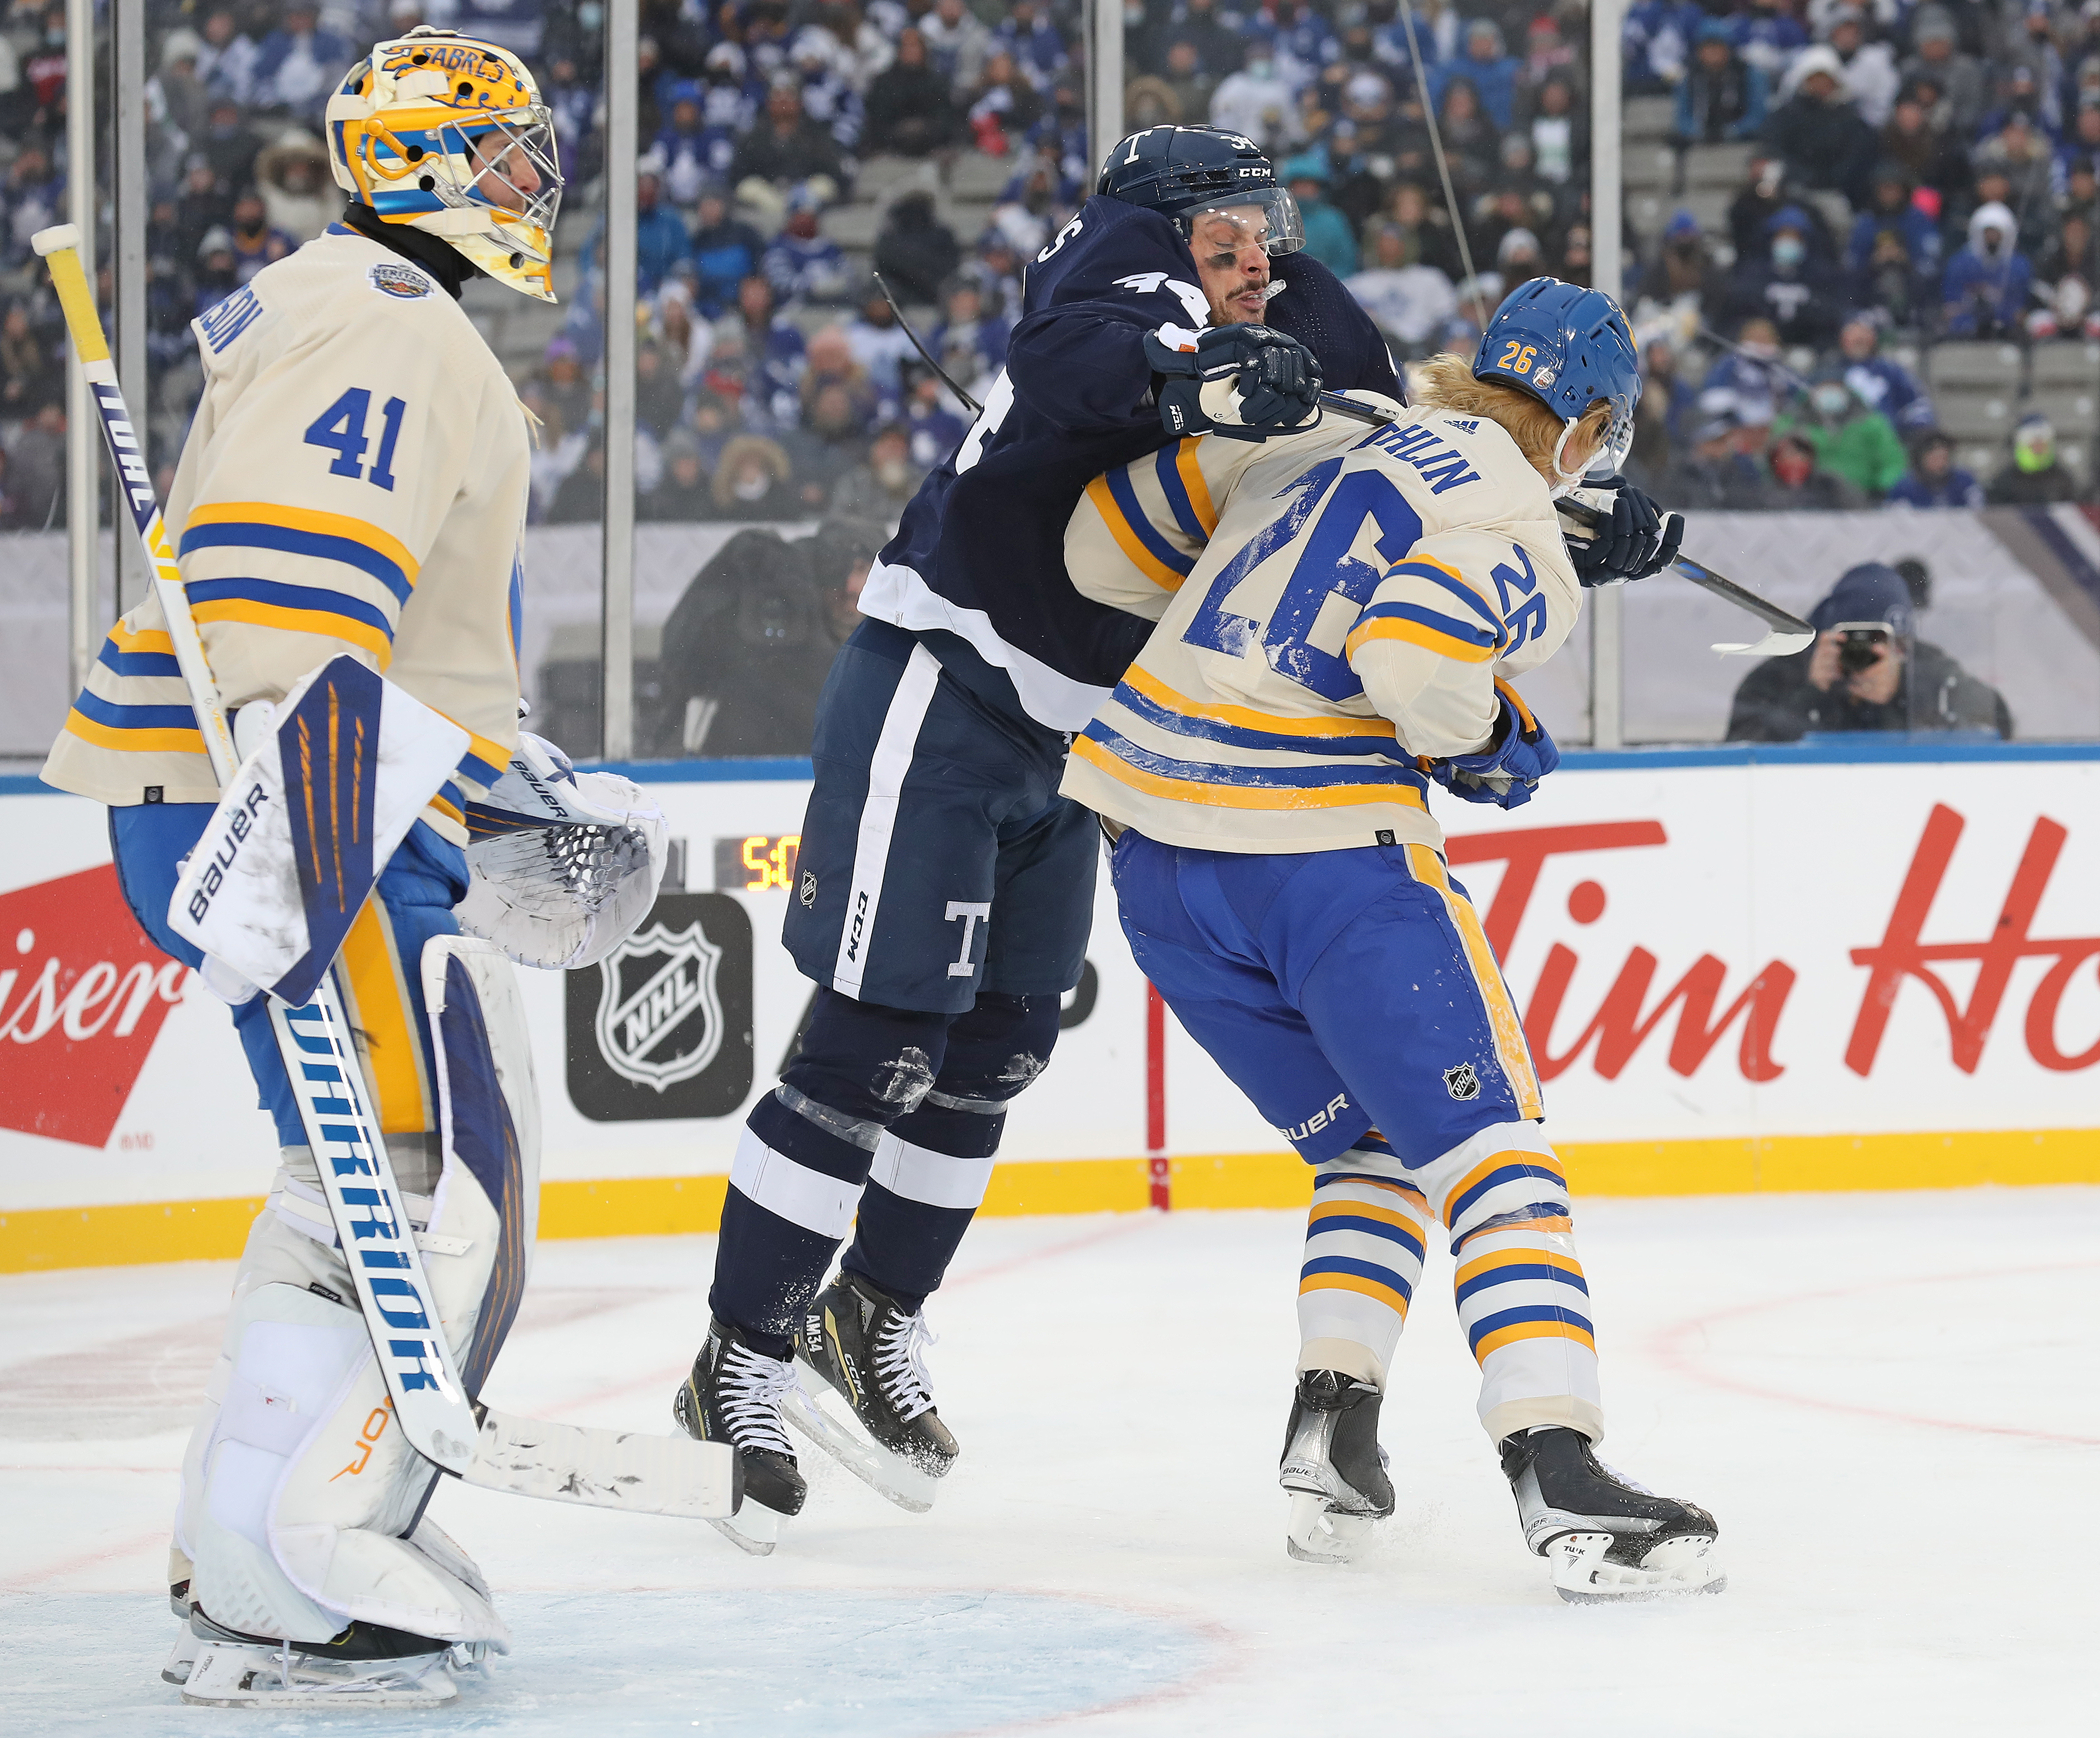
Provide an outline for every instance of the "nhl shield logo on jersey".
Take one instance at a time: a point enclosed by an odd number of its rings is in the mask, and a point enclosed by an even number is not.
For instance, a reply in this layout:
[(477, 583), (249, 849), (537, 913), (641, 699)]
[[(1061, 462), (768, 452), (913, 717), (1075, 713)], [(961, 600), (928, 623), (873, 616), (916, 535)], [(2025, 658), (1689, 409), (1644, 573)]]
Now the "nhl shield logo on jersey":
[(433, 289), (431, 280), (409, 267), (389, 262), (380, 262), (369, 267), (368, 276), (373, 287), (385, 294), (400, 299), (415, 299), (428, 296)]
[(739, 1108), (752, 1082), (752, 941), (749, 919), (737, 900), (724, 895), (671, 893), (660, 896), (646, 923), (592, 970), (571, 973), (566, 987), (569, 1093), (579, 1112), (594, 1121), (665, 1120), (730, 1114)]
[(1450, 1097), (1458, 1101), (1468, 1101), (1480, 1096), (1482, 1086), (1473, 1064), (1463, 1063), (1445, 1070), (1442, 1077)]

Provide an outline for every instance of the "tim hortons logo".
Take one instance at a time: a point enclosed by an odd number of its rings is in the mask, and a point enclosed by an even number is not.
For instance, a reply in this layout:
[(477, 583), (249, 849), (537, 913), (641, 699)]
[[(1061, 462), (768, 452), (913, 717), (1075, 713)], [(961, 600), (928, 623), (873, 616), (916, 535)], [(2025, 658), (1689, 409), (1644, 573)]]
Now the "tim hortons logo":
[(107, 1145), (171, 1005), (182, 1000), (188, 968), (163, 955), (142, 932), (124, 902), (113, 866), (107, 865), (0, 895), (0, 1043), (22, 1048), (0, 1051), (0, 1127), (99, 1149)]
[(599, 964), (602, 980), (595, 1025), (601, 1052), (613, 1070), (628, 1080), (662, 1091), (704, 1070), (721, 1050), (724, 1025), (716, 982), (722, 949), (709, 941), (697, 922), (673, 934), (659, 922), (629, 938)]
[[(1939, 803), (1930, 811), (1879, 944), (1849, 950), (1850, 962), (1868, 973), (1844, 1060), (1862, 1077), (1873, 1073), (1899, 989), (1913, 978), (1933, 995), (1947, 1023), (1952, 1061), (1965, 1072), (1975, 1073), (2018, 961), (2032, 957), (2052, 961), (2028, 998), (2023, 1034), (2028, 1055), (2044, 1069), (2068, 1073), (2100, 1065), (2100, 1039), (2082, 1051), (2065, 1052), (2058, 1030), (2061, 1004), (2081, 967), (2100, 961), (2100, 937), (2033, 937), (2029, 929), (2069, 833), (2048, 817), (2036, 818), (1997, 917), (1982, 941), (1922, 942), (1922, 933), (1965, 824), (1960, 814)], [(1573, 948), (1554, 942), (1524, 1008), (1524, 1028), (1540, 1078), (1549, 1080), (1567, 1071), (1594, 1043), (1593, 1067), (1605, 1079), (1615, 1079), (1670, 1013), (1678, 1011), (1665, 1059), (1673, 1071), (1690, 1077), (1738, 1021), (1737, 1069), (1747, 1080), (1769, 1083), (1785, 1070), (1773, 1053), (1777, 1030), (1798, 974), (1785, 959), (1771, 959), (1722, 1008), (1731, 969), (1718, 955), (1703, 952), (1657, 1000), (1650, 1001), (1660, 959), (1645, 948), (1634, 946), (1595, 1012), (1568, 1048), (1556, 1052), (1553, 1039), (1580, 958)], [(1524, 829), (1450, 839), (1449, 862), (1503, 862), (1507, 867), (1481, 921), (1498, 957), (1507, 959), (1546, 861), (1558, 855), (1665, 845), (1668, 836), (1659, 821), (1639, 820)], [(1578, 925), (1594, 923), (1606, 910), (1607, 892), (1598, 880), (1583, 880), (1569, 892), (1568, 913)], [(1973, 961), (1978, 972), (1965, 1004), (1959, 1001), (1939, 968)]]

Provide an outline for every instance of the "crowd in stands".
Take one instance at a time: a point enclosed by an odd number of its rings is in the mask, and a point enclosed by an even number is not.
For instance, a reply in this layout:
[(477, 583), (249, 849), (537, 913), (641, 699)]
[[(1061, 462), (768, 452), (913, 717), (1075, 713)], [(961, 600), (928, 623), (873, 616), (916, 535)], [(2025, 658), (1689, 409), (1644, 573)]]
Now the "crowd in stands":
[[(2000, 470), (1982, 482), (1962, 468), (1904, 352), (1947, 338), (2041, 342), (2100, 337), (2100, 0), (2074, 11), (2054, 0), (1639, 0), (1624, 27), (1627, 92), (1672, 99), (1677, 143), (1750, 145), (1749, 176), (1715, 231), (1679, 209), (1654, 236), (1627, 232), (1623, 278), (1649, 377), (1632, 469), (1672, 505), (1708, 509), (2058, 501), (2080, 491), (2045, 417), (2023, 421)], [(893, 521), (921, 476), (964, 435), (964, 408), (918, 356), (868, 270), (827, 227), (876, 160), (908, 159), (925, 173), (885, 177), (871, 258), (949, 374), (979, 398), (1002, 363), (1025, 264), (1065, 223), (1091, 184), (1079, 0), (642, 0), (638, 480), (645, 519)], [(1409, 19), (1392, 0), (1125, 0), (1127, 124), (1212, 121), (1261, 142), (1304, 208), (1308, 251), (1344, 278), (1404, 360), (1469, 346), (1504, 288), (1538, 271), (1590, 279), (1588, 15), (1580, 0), (1420, 0)], [(581, 249), (576, 289), (514, 373), (540, 426), (532, 512), (543, 523), (598, 518), (603, 463), (602, 216), (589, 203), (602, 169), (602, 7), (598, 0), (148, 0), (152, 457), (165, 480), (201, 382), (187, 322), (330, 223), (340, 205), (319, 135), (328, 90), (365, 43), (426, 20), (493, 36), (525, 55), (554, 112), (571, 195), (562, 243)], [(27, 243), (64, 206), (64, 15), (54, 0), (0, 2), (0, 528), (63, 523), (64, 330)], [(1006, 179), (978, 233), (957, 233), (936, 193), (963, 152), (996, 160)], [(1447, 205), (1428, 118), (1433, 112), (1455, 200)]]

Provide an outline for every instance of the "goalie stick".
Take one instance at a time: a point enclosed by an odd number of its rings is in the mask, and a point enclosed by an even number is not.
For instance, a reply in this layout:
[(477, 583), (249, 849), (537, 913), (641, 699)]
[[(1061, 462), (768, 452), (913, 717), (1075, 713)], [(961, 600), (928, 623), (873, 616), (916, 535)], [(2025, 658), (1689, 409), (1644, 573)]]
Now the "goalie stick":
[[(546, 1423), (507, 1415), (470, 1400), (461, 1383), (377, 1121), (365, 1101), (363, 1074), (331, 972), (324, 974), (309, 1004), (294, 1009), (270, 998), (271, 1022), (395, 1414), (411, 1446), (440, 1469), (483, 1488), (601, 1507), (705, 1518), (730, 1515), (740, 1504), (740, 1466), (727, 1445)], [(115, 470), (120, 474), (210, 765), (222, 788), (237, 775), (240, 762), (224, 707), (207, 662), (137, 432), (128, 412), (78, 252), (79, 229), (62, 224), (35, 233), (31, 246), (46, 259)]]
[[(1771, 630), (1755, 643), (1723, 642), (1713, 644), (1711, 650), (1723, 655), (1773, 656), (1795, 654), (1813, 642), (1816, 631), (1812, 625), (1690, 558), (1680, 554), (1672, 563), (1670, 571), (1758, 617)], [(1324, 391), (1318, 395), (1321, 408), (1368, 426), (1383, 426), (1396, 420), (1390, 412), (1354, 401), (1341, 395)], [(1579, 525), (1592, 530), (1605, 523), (1608, 516), (1582, 503), (1564, 498), (1555, 503), (1559, 514)]]

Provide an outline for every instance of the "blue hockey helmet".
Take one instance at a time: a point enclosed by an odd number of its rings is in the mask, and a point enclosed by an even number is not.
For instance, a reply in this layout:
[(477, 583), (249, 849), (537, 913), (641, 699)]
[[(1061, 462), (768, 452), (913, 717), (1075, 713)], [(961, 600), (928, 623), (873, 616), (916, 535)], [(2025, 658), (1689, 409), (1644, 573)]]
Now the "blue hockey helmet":
[[(1564, 421), (1565, 435), (1591, 406), (1602, 400), (1612, 408), (1603, 443), (1588, 469), (1616, 473), (1621, 466), (1633, 436), (1635, 409), (1642, 390), (1639, 358), (1626, 317), (1616, 299), (1606, 293), (1542, 276), (1520, 285), (1505, 298), (1485, 329), (1472, 372), (1476, 378), (1513, 386), (1538, 399)], [(1555, 467), (1570, 484), (1577, 479), (1560, 467), (1560, 451), (1555, 448)]]
[(1161, 126), (1124, 137), (1109, 152), (1095, 190), (1097, 194), (1152, 209), (1177, 220), (1185, 236), (1192, 235), (1196, 220), (1207, 211), (1224, 214), (1273, 257), (1301, 249), (1304, 241), (1303, 218), (1294, 196), (1277, 182), (1273, 164), (1260, 148), (1243, 135), (1215, 127)]

